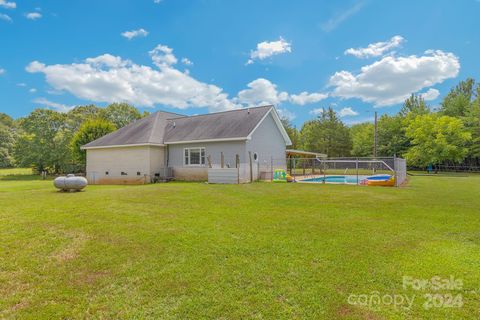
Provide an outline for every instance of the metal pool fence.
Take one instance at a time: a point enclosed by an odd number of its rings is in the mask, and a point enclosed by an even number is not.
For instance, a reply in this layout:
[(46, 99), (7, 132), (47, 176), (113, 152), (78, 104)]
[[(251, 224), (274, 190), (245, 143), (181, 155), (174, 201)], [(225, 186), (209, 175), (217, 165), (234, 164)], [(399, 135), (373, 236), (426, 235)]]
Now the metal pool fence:
[(367, 176), (378, 174), (387, 174), (395, 176), (395, 185), (400, 186), (405, 183), (407, 177), (406, 164), (405, 159), (393, 157), (389, 157), (375, 158), (371, 157), (355, 158), (295, 158), (282, 159), (272, 159), (270, 167), (271, 171), (270, 176), (272, 178), (274, 169), (286, 169), (289, 174), (297, 181), (317, 178), (324, 179), (328, 176), (346, 176), (350, 178), (348, 183), (359, 184)]

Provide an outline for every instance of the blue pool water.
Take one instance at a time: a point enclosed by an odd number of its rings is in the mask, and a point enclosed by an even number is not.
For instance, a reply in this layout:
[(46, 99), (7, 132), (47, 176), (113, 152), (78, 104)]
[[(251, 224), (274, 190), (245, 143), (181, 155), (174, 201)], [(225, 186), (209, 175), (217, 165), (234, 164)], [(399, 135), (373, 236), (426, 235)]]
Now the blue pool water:
[(342, 176), (331, 176), (312, 178), (301, 180), (301, 182), (330, 183), (354, 184), (360, 183), (360, 182), (368, 177), (369, 180), (382, 180), (389, 179), (391, 175), (379, 175), (371, 176), (359, 175), (358, 177), (355, 175), (344, 175)]
[[(331, 176), (312, 178), (302, 180), (302, 182), (313, 182), (324, 183), (322, 182), (329, 183), (339, 183), (356, 184), (357, 182), (357, 176), (355, 175), (346, 175), (342, 176)], [(358, 176), (358, 182), (359, 182), (367, 177), (368, 176)]]

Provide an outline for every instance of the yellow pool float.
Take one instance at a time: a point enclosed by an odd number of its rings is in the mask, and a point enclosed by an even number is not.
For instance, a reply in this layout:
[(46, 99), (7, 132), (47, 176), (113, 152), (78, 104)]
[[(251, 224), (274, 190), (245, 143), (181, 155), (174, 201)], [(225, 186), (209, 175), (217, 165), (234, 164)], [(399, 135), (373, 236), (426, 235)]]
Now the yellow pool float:
[(395, 179), (393, 176), (389, 178), (391, 179), (385, 180), (367, 180), (367, 185), (370, 186), (395, 186)]

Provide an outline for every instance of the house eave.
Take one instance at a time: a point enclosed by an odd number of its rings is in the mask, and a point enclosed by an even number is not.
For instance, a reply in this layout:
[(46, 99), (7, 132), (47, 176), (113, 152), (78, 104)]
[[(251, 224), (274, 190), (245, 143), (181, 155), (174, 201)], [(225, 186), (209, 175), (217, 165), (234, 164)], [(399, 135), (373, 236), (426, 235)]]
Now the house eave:
[(289, 137), (287, 132), (286, 131), (276, 110), (275, 107), (272, 106), (270, 110), (265, 114), (255, 127), (250, 133), (247, 137), (250, 141), (253, 134), (256, 130), (267, 117), (271, 112), (273, 118), (285, 141), (285, 144), (288, 146), (292, 145), (292, 142)]
[(148, 146), (152, 146), (163, 147), (167, 146), (165, 144), (147, 143), (139, 143), (135, 144), (129, 144), (115, 145), (95, 146), (83, 146), (79, 149), (84, 150), (99, 149), (116, 148), (129, 147)]
[(250, 138), (248, 137), (237, 137), (233, 138), (228, 138), (210, 139), (190, 140), (170, 141), (166, 141), (165, 144), (168, 145), (184, 144), (199, 143), (221, 142), (236, 141), (243, 141), (250, 140)]

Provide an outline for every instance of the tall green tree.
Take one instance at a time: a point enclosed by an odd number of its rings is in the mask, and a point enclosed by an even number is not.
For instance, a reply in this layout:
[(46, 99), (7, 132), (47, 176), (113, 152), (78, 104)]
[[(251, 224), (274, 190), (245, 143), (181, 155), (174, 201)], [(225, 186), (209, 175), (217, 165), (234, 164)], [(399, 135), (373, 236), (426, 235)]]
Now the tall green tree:
[(71, 141), (72, 154), (74, 158), (78, 162), (83, 165), (86, 163), (86, 153), (83, 149), (82, 151), (80, 147), (103, 136), (116, 130), (116, 128), (114, 124), (106, 120), (97, 118), (85, 121), (80, 128), (74, 135)]
[(13, 128), (0, 124), (0, 168), (4, 168), (13, 167), (14, 163), (13, 151), (15, 146), (16, 140), (16, 133)]
[(392, 116), (386, 115), (382, 115), (378, 122), (378, 143), (377, 154), (380, 156), (390, 157), (394, 155), (401, 157), (407, 150), (410, 144), (410, 140), (406, 137), (405, 132), (406, 120), (399, 115)]
[(14, 119), (4, 113), (0, 113), (0, 168), (5, 168), (12, 167), (14, 164), (13, 152), (16, 141), (17, 136)]
[(301, 129), (302, 145), (306, 150), (315, 152), (324, 153), (331, 157), (348, 156), (350, 153), (352, 145), (349, 128), (343, 123), (333, 109), (330, 106), (328, 109), (324, 109), (321, 115), (317, 119), (306, 122)]
[(456, 87), (452, 88), (448, 94), (443, 100), (441, 104), (440, 112), (444, 115), (455, 117), (463, 117), (467, 115), (471, 106), (472, 100), (475, 98), (474, 89), (475, 80), (470, 78), (463, 81), (461, 81)]
[(406, 157), (409, 164), (424, 167), (430, 164), (440, 164), (446, 161), (450, 161), (458, 163), (464, 159), (468, 152), (466, 145), (471, 140), (471, 135), (465, 127), (461, 119), (448, 116), (439, 116), (435, 114), (428, 114), (426, 115), (418, 115), (411, 121), (406, 129), (406, 134), (411, 140), (412, 145), (406, 153)]
[[(468, 153), (468, 157), (472, 165), (476, 166), (480, 165), (480, 106), (480, 102), (477, 98), (476, 100), (472, 102), (464, 118), (465, 125), (470, 132), (472, 136), (472, 138), (468, 145), (469, 152)], [(480, 84), (478, 87), (480, 88)]]
[(67, 114), (68, 122), (73, 132), (76, 132), (85, 121), (92, 119), (98, 118), (102, 116), (102, 109), (94, 105), (85, 105), (83, 106), (77, 106), (71, 110)]
[(286, 118), (282, 118), (281, 121), (289, 137), (293, 144), (289, 147), (293, 149), (298, 149), (300, 146), (301, 141), (300, 138), (300, 134), (296, 127), (292, 125), (292, 123)]
[(7, 127), (12, 127), (14, 125), (14, 121), (13, 118), (8, 115), (4, 113), (0, 112), (0, 125), (3, 125)]
[(36, 109), (27, 117), (20, 119), (19, 124), (22, 131), (17, 141), (14, 152), (15, 161), (19, 166), (32, 167), (38, 171), (46, 170), (56, 173), (63, 172), (67, 169), (71, 159), (69, 144), (72, 134), (67, 123), (67, 115), (52, 110), (40, 109)]
[(108, 106), (102, 110), (101, 115), (103, 118), (112, 123), (118, 128), (123, 127), (136, 120), (142, 118), (142, 114), (133, 106), (129, 104), (125, 103), (113, 103)]
[(480, 85), (478, 82), (476, 85), (474, 79), (468, 78), (450, 90), (449, 94), (442, 100), (440, 113), (446, 115), (456, 117), (463, 120), (464, 124), (471, 134), (472, 138), (468, 145), (468, 154), (464, 162), (465, 165), (470, 166), (480, 166)]
[(352, 150), (351, 155), (357, 157), (370, 157), (373, 155), (374, 135), (374, 125), (371, 123), (362, 123), (353, 125), (350, 129), (350, 133), (352, 141)]
[(408, 98), (406, 99), (400, 111), (400, 116), (405, 117), (408, 115), (413, 115), (413, 116), (426, 114), (430, 113), (430, 109), (422, 96), (414, 94), (413, 94)]

